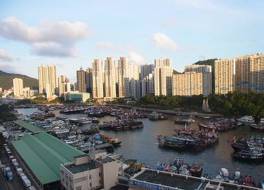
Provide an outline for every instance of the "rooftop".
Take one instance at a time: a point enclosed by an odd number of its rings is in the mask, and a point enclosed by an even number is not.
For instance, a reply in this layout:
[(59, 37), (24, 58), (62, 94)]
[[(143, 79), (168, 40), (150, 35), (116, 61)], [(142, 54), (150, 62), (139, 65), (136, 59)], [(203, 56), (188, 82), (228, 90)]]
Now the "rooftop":
[(31, 123), (21, 120), (17, 120), (13, 123), (15, 123), (19, 126), (32, 132), (33, 133), (43, 132), (45, 131), (41, 128), (37, 126), (31, 124)]
[(185, 190), (192, 189), (196, 189), (200, 190), (204, 189), (207, 183), (210, 182), (210, 184), (218, 185), (220, 184), (226, 190), (235, 190), (239, 189), (250, 190), (258, 190), (258, 188), (251, 187), (228, 183), (215, 181), (207, 179), (203, 178), (205, 179), (195, 177), (176, 174), (167, 172), (163, 172), (149, 169), (143, 169), (143, 171), (138, 174), (137, 174), (130, 180), (130, 184), (133, 186), (142, 187), (142, 188), (146, 187), (150, 187), (154, 189), (158, 189), (158, 187), (166, 187), (166, 189), (180, 189)]
[(94, 160), (90, 160), (89, 162), (83, 164), (77, 165), (76, 166), (73, 162), (73, 164), (65, 165), (63, 166), (65, 167), (71, 172), (75, 174), (76, 173), (85, 172), (83, 171), (91, 170), (97, 168), (98, 168), (99, 164), (99, 163)]
[(135, 178), (137, 180), (144, 181), (156, 184), (160, 184), (166, 186), (172, 187), (176, 187), (182, 189), (197, 189), (201, 182), (198, 180), (191, 179), (187, 179), (183, 177), (181, 178), (177, 178), (168, 174), (164, 173), (158, 173), (154, 171), (150, 170), (146, 170)]
[(24, 161), (42, 185), (46, 184), (60, 180), (60, 165), (68, 162), (72, 162), (74, 157), (78, 156), (86, 154), (71, 146), (66, 144), (55, 137), (44, 132), (33, 135), (29, 135), (27, 134), (18, 141), (13, 141), (12, 143), (14, 147)]

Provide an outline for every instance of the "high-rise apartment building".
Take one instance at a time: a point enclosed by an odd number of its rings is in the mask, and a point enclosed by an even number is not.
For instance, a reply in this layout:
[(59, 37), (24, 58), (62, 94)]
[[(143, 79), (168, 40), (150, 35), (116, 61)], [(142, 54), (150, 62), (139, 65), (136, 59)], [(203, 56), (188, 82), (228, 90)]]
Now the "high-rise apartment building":
[(64, 95), (67, 91), (67, 85), (66, 87), (68, 80), (66, 77), (67, 76), (61, 75), (58, 77), (58, 92), (59, 96), (60, 96)]
[(45, 66), (42, 65), (38, 67), (38, 71), (39, 85), (39, 94), (46, 93), (47, 98), (51, 98), (55, 93), (57, 85), (56, 71), (56, 67), (55, 65), (51, 65)]
[(114, 60), (110, 57), (107, 57), (105, 61), (104, 70), (104, 81), (105, 97), (110, 98), (116, 98), (116, 82), (117, 84), (116, 77), (116, 68)]
[(236, 69), (235, 64), (235, 59), (220, 59), (215, 61), (215, 94), (226, 94), (229, 92), (233, 92), (235, 89), (235, 73)]
[(103, 84), (104, 80), (103, 65), (103, 61), (98, 59), (95, 59), (92, 64), (92, 68), (93, 72), (92, 71), (92, 76), (93, 86), (92, 84), (93, 89), (92, 94), (93, 92), (93, 98), (103, 98), (104, 96)]
[(141, 65), (140, 68), (140, 78), (141, 80), (148, 76), (149, 74), (153, 73), (154, 67), (154, 65), (152, 64), (148, 64), (150, 65)]
[(23, 80), (19, 78), (14, 78), (13, 80), (13, 84), (14, 96), (17, 97), (22, 97), (23, 95)]
[(86, 71), (86, 88), (88, 93), (92, 94), (92, 90), (93, 80), (92, 72), (92, 68), (88, 68)]
[(212, 93), (212, 76), (211, 72), (195, 72), (191, 71), (193, 72), (186, 72), (179, 74), (173, 74), (172, 85), (172, 94), (174, 95), (181, 96), (185, 96), (202, 95), (207, 96)]
[(172, 95), (172, 76), (173, 70), (171, 66), (171, 63), (169, 59), (155, 59), (154, 64), (155, 65), (154, 72), (154, 92), (155, 96), (165, 95)]
[(76, 73), (77, 77), (77, 90), (80, 92), (85, 92), (87, 91), (86, 87), (87, 89), (86, 84), (86, 71), (81, 68), (80, 69), (79, 71), (78, 69)]
[(126, 94), (126, 89), (128, 88), (129, 84), (129, 74), (128, 76), (129, 70), (129, 65), (127, 59), (124, 57), (120, 57), (120, 59), (118, 61), (118, 97), (124, 97), (128, 96)]
[(254, 55), (244, 56), (236, 58), (236, 63), (235, 82), (236, 82), (235, 86), (237, 91), (244, 92), (254, 91), (255, 92), (264, 92), (264, 55), (262, 54), (256, 54)]
[(241, 92), (246, 93), (250, 91), (259, 92), (264, 92), (264, 54), (255, 54), (251, 55), (243, 56), (232, 59), (216, 60), (215, 63), (215, 94), (225, 94), (231, 92), (235, 90)]
[(154, 95), (154, 78), (152, 73), (148, 74), (146, 77), (145, 76), (141, 82), (142, 85), (141, 86), (142, 96), (150, 95)]

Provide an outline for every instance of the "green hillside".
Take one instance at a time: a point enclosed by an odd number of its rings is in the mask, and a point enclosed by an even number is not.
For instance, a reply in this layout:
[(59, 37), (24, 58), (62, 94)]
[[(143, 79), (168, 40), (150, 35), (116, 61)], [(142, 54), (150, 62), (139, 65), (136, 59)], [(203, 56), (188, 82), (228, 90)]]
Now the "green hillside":
[(12, 88), (13, 84), (13, 79), (15, 78), (19, 78), (23, 79), (24, 87), (29, 87), (33, 89), (38, 89), (38, 80), (25, 75), (11, 73), (7, 73), (2, 71), (0, 71), (0, 87), (4, 89), (8, 89)]

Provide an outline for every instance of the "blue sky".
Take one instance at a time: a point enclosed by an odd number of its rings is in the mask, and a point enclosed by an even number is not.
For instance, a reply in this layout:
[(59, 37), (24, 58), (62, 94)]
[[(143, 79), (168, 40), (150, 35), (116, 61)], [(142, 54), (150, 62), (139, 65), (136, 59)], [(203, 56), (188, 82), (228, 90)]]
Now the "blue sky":
[(153, 63), (154, 58), (165, 57), (171, 58), (175, 70), (183, 71), (184, 66), (202, 59), (232, 57), (259, 52), (263, 52), (264, 44), (264, 12), (264, 1), (258, 0), (157, 0), (82, 0), (47, 0), (43, 1), (33, 0), (0, 0), (0, 70), (11, 71), (37, 77), (37, 66), (41, 64), (57, 64), (58, 74), (64, 74), (75, 80), (75, 72), (80, 66), (84, 68), (89, 67), (93, 58), (128, 56), (132, 63)]

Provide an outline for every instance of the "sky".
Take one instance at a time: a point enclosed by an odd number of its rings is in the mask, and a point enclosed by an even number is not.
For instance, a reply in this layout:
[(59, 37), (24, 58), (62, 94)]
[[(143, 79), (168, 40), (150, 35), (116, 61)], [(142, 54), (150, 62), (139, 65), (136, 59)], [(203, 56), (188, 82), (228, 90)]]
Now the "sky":
[(155, 58), (170, 58), (175, 70), (182, 71), (184, 67), (197, 61), (212, 58), (228, 58), (260, 52), (264, 50), (264, 0), (128, 0), (38, 0), (0, 0), (0, 70), (37, 77), (37, 67), (42, 64), (55, 64), (57, 68), (57, 74), (67, 75), (71, 80), (75, 80), (76, 69), (90, 67), (93, 59), (98, 58), (104, 59), (108, 56), (114, 57), (127, 56), (131, 63), (138, 64), (152, 64)]

